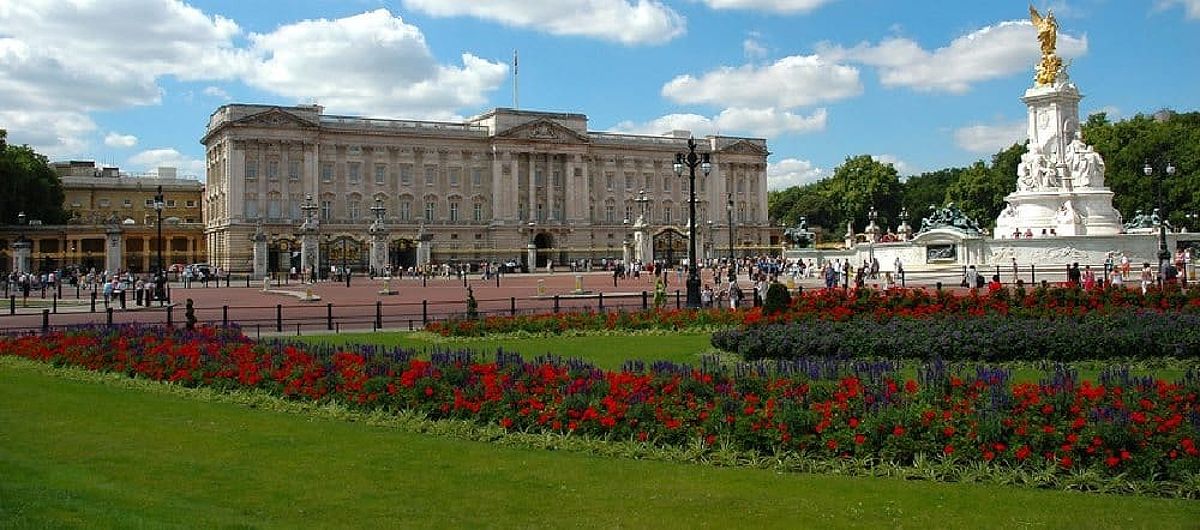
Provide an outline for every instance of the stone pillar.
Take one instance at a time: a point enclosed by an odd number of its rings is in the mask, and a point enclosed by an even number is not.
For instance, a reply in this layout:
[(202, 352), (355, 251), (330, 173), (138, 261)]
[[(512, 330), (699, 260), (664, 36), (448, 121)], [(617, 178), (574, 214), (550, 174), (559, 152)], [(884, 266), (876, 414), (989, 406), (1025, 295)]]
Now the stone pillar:
[(266, 234), (260, 232), (253, 235), (253, 275), (255, 279), (263, 278), (269, 275), (268, 266), (269, 268), (269, 261), (268, 256), (269, 252), (267, 238)]
[(547, 218), (553, 222), (560, 222), (561, 220), (555, 215), (556, 197), (557, 190), (555, 186), (554, 178), (554, 174), (558, 169), (558, 159), (559, 155), (553, 154), (546, 155), (547, 162), (545, 170), (546, 178), (546, 184), (545, 186), (547, 198)]
[(622, 259), (627, 268), (632, 262), (633, 254), (631, 246), (632, 242), (627, 239), (623, 241), (622, 250)]
[(27, 273), (31, 271), (32, 243), (30, 240), (22, 238), (13, 244), (13, 270), (18, 273)]
[(320, 264), (319, 255), (319, 242), (316, 234), (306, 230), (301, 234), (301, 271), (305, 274), (313, 274), (320, 275), (320, 271), (317, 270)]
[(529, 271), (533, 272), (537, 265), (537, 248), (535, 244), (531, 242), (527, 244), (527, 260)]
[(369, 266), (376, 276), (382, 276), (388, 264), (388, 230), (378, 221), (373, 224), (369, 230), (370, 240)]
[(431, 261), (432, 247), (432, 240), (422, 239), (417, 242), (416, 262), (418, 267), (428, 265)]
[(105, 230), (106, 240), (105, 268), (111, 275), (122, 269), (123, 247), (123, 232), (119, 226), (110, 226)]

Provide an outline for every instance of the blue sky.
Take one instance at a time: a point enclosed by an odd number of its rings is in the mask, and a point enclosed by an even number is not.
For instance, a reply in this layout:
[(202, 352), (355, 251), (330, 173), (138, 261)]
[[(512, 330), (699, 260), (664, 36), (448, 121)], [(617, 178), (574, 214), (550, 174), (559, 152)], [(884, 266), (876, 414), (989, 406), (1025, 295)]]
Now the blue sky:
[[(772, 189), (825, 177), (847, 157), (866, 153), (896, 164), (902, 175), (968, 164), (1023, 138), (1025, 106), (1018, 99), (1031, 82), (1038, 51), (1025, 1), (769, 0), (295, 0), (284, 2), (249, 0), (0, 0), (0, 128), (8, 128), (10, 142), (31, 144), (54, 159), (93, 159), (137, 173), (168, 164), (203, 179), (201, 138), (209, 113), (227, 102), (276, 104), (321, 103), (328, 113), (419, 119), (456, 120), (513, 103), (513, 51), (519, 50), (520, 108), (587, 113), (592, 130), (656, 134), (676, 129), (767, 138), (771, 152), (769, 175)], [(1053, 9), (1060, 24), (1059, 53), (1072, 62), (1068, 72), (1085, 95), (1082, 113), (1104, 111), (1116, 119), (1163, 108), (1193, 112), (1200, 101), (1200, 0), (1034, 0), (1040, 10)]]

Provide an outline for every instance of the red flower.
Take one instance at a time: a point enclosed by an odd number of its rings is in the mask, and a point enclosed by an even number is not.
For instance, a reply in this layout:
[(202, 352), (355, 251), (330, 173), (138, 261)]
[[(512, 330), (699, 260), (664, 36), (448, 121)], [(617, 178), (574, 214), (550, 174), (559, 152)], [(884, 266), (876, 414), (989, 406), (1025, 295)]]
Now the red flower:
[(836, 439), (829, 439), (826, 443), (826, 447), (831, 450), (836, 450), (838, 446), (838, 443)]
[(1120, 464), (1120, 459), (1114, 456), (1109, 456), (1105, 461), (1106, 465), (1111, 468), (1115, 467)]
[(1023, 446), (1016, 451), (1015, 455), (1018, 460), (1023, 460), (1029, 457), (1032, 452), (1029, 446)]
[(848, 420), (848, 424), (850, 428), (857, 428), (859, 424), (859, 420), (854, 417), (852, 417)]
[(895, 426), (892, 432), (893, 436), (899, 437), (902, 436), (906, 432), (903, 426), (899, 425)]
[(947, 444), (943, 449), (943, 453), (947, 455), (949, 455), (953, 454), (955, 450), (953, 446), (949, 444)]
[(866, 439), (865, 435), (860, 434), (856, 434), (854, 439), (856, 445), (862, 445), (865, 443)]
[(513, 420), (507, 417), (503, 417), (499, 422), (501, 427), (507, 430), (511, 428), (513, 424)]

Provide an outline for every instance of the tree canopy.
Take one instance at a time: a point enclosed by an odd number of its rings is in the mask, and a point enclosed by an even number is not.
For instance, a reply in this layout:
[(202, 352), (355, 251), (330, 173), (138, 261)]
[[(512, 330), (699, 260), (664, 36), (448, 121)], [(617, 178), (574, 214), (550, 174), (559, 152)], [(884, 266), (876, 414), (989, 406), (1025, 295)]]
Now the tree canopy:
[(7, 144), (7, 132), (0, 128), (0, 224), (17, 224), (19, 213), (24, 212), (29, 220), (39, 220), (48, 224), (58, 224), (65, 223), (68, 217), (63, 207), (64, 193), (58, 175), (50, 166), (47, 158), (26, 145), (16, 146)]
[[(839, 232), (847, 221), (853, 221), (857, 232), (866, 226), (866, 213), (873, 205), (879, 213), (879, 225), (894, 229), (899, 223), (897, 214), (902, 206), (910, 213), (909, 223), (916, 229), (929, 206), (953, 202), (982, 226), (991, 228), (1005, 205), (1004, 198), (1016, 189), (1017, 168), (1027, 147), (1022, 142), (997, 152), (989, 161), (980, 160), (966, 167), (944, 168), (900, 180), (893, 166), (879, 162), (866, 155), (850, 157), (827, 178), (818, 182), (771, 192), (768, 196), (768, 208), (772, 219), (790, 226), (805, 216), (811, 226)], [(1106, 162), (1105, 184), (1115, 193), (1114, 206), (1128, 219), (1139, 209), (1149, 211), (1156, 207), (1160, 185), (1165, 214), (1174, 225), (1200, 231), (1200, 174), (1200, 112), (1176, 113), (1164, 111), (1151, 115), (1139, 115), (1114, 123), (1103, 113), (1091, 115), (1082, 127), (1084, 141), (1092, 145)], [(1176, 168), (1174, 177), (1164, 178), (1168, 162)], [(1153, 178), (1145, 177), (1143, 167), (1147, 162), (1153, 167)]]

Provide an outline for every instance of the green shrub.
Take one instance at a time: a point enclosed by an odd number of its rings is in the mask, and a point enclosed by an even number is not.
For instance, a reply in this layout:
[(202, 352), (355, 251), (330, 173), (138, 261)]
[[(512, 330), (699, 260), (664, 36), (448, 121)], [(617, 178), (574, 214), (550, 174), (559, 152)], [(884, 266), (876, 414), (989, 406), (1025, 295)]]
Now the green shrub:
[(791, 297), (786, 286), (778, 282), (772, 282), (767, 290), (763, 308), (763, 313), (767, 315), (776, 314), (787, 310), (791, 302)]

